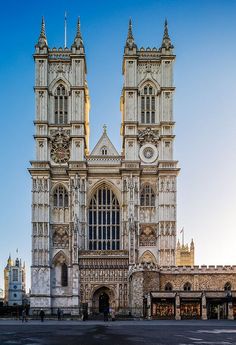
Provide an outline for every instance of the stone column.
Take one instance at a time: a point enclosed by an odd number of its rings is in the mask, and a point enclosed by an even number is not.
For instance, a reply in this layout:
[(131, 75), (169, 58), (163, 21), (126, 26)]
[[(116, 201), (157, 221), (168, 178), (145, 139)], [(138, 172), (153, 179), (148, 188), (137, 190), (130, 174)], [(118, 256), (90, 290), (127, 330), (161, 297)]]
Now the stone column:
[(202, 320), (207, 320), (207, 312), (206, 301), (206, 297), (204, 292), (202, 295), (201, 305), (202, 313)]
[(180, 298), (179, 294), (176, 294), (175, 299), (175, 319), (177, 320), (181, 320), (180, 311)]
[(228, 315), (228, 320), (234, 320), (233, 311), (233, 306), (232, 302), (233, 301), (227, 303), (227, 305), (228, 311), (227, 309)]
[(147, 318), (150, 319), (151, 319), (152, 315), (151, 314), (151, 293), (148, 293), (147, 296)]

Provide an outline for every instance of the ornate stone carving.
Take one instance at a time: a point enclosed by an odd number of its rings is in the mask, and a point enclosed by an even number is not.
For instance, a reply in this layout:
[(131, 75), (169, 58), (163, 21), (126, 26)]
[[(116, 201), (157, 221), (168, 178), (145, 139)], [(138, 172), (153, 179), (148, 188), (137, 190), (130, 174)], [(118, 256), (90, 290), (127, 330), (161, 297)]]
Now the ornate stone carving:
[(70, 139), (68, 133), (64, 130), (60, 128), (60, 129), (55, 131), (55, 130), (51, 132), (52, 136), (51, 143), (52, 146), (51, 151), (51, 156), (52, 160), (56, 163), (67, 163), (70, 157), (69, 141)]
[(150, 226), (144, 226), (140, 235), (140, 240), (139, 242), (140, 246), (155, 246), (156, 244), (156, 235), (154, 229)]
[(145, 143), (151, 143), (157, 146), (159, 139), (159, 132), (157, 130), (153, 130), (149, 127), (148, 127), (143, 130), (139, 130), (138, 133), (138, 140), (141, 146)]
[(53, 237), (52, 235), (53, 246), (57, 248), (68, 248), (69, 246), (69, 238), (68, 225), (54, 225), (53, 228)]

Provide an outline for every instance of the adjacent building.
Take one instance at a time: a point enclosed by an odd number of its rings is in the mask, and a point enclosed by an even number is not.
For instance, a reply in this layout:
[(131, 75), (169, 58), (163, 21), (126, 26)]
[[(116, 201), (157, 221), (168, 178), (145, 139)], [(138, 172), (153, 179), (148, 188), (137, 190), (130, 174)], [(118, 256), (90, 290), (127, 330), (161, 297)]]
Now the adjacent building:
[[(56, 312), (58, 307), (71, 314), (77, 315), (84, 309), (95, 314), (109, 307), (119, 314), (129, 313), (159, 318), (212, 317), (215, 307), (219, 316), (224, 307), (224, 317), (233, 318), (233, 296), (231, 290), (236, 289), (235, 267), (201, 268), (193, 266), (194, 246), (192, 242), (190, 250), (176, 246), (176, 179), (180, 169), (173, 154), (174, 140), (173, 96), (175, 89), (173, 82), (173, 66), (175, 57), (166, 22), (160, 48), (138, 48), (135, 42), (130, 21), (124, 51), (122, 68), (123, 84), (120, 101), (122, 149), (118, 152), (109, 137), (105, 126), (98, 142), (90, 152), (89, 145), (89, 120), (90, 98), (86, 77), (87, 73), (86, 55), (79, 22), (73, 44), (70, 48), (49, 48), (43, 19), (40, 35), (35, 48), (35, 100), (36, 104), (35, 137), (36, 156), (29, 170), (32, 180), (32, 233), (31, 308), (33, 312), (43, 308), (46, 313)], [(189, 267), (177, 267), (183, 264)]]
[(25, 268), (25, 264), (22, 264), (21, 259), (20, 261), (17, 257), (15, 261), (11, 259), (10, 255), (7, 261), (7, 264), (4, 270), (4, 304), (10, 306), (17, 306), (17, 305), (21, 306), (23, 303), (25, 292), (25, 277), (26, 273)]

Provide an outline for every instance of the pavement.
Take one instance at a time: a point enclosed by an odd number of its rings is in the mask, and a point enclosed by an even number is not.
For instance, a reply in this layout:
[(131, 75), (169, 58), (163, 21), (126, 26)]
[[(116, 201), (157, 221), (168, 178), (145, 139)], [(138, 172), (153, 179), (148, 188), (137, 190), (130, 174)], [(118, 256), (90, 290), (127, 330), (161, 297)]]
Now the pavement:
[(136, 321), (110, 321), (106, 322), (100, 321), (56, 321), (46, 320), (42, 323), (39, 321), (30, 321), (26, 323), (16, 320), (0, 320), (0, 345), (98, 345), (135, 345), (171, 345), (175, 344), (182, 345), (210, 344), (215, 345), (223, 345), (236, 344), (236, 321), (220, 320), (222, 321), (212, 320), (203, 321), (199, 320), (176, 321), (174, 320), (152, 320), (148, 321), (144, 320)]

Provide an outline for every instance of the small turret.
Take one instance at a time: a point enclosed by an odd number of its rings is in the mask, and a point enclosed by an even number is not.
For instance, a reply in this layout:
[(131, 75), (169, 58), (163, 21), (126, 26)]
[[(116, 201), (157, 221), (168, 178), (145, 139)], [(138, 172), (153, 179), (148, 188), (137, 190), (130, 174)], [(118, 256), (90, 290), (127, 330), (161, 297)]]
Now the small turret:
[(41, 49), (45, 48), (43, 47), (48, 47), (48, 46), (45, 30), (45, 24), (44, 17), (42, 17), (41, 28), (41, 30), (38, 41), (36, 45), (36, 47), (40, 48)]
[(73, 45), (71, 46), (74, 47), (77, 49), (83, 48), (84, 49), (83, 41), (81, 33), (80, 24), (80, 18), (78, 18), (77, 26), (77, 30)]
[(127, 49), (132, 50), (134, 47), (136, 50), (137, 46), (135, 43), (132, 31), (132, 22), (130, 18), (129, 23), (128, 32), (126, 42), (125, 48), (129, 48)]
[(164, 28), (164, 32), (162, 42), (161, 48), (167, 50), (173, 49), (174, 47), (171, 42), (171, 40), (169, 36), (168, 30), (168, 26), (167, 19), (165, 21)]

